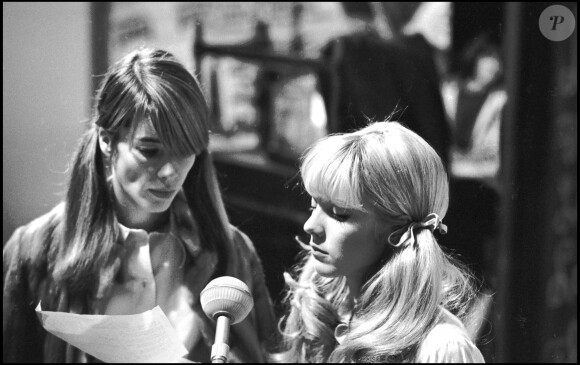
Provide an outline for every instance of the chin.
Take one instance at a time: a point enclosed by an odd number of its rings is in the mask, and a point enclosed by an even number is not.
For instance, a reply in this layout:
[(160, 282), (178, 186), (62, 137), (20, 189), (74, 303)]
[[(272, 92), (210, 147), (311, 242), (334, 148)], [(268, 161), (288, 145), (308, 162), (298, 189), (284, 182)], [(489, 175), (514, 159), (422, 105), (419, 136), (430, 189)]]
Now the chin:
[(319, 262), (316, 262), (315, 269), (318, 274), (323, 277), (335, 277), (340, 275), (337, 271), (335, 267), (331, 265)]
[(166, 211), (171, 205), (171, 201), (169, 201), (157, 202), (148, 201), (143, 205), (146, 210), (151, 213), (161, 213)]

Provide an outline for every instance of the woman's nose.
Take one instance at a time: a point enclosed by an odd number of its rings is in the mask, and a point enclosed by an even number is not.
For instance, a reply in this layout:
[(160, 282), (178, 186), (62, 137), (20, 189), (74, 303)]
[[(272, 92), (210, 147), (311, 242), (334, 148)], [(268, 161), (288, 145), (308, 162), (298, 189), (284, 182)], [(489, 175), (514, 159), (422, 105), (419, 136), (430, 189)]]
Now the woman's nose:
[(158, 176), (161, 180), (165, 181), (169, 181), (178, 176), (177, 170), (172, 161), (169, 161), (162, 165), (158, 172)]
[(309, 218), (304, 224), (303, 228), (305, 232), (313, 236), (317, 236), (318, 237), (322, 236), (323, 232), (323, 228), (318, 220), (317, 214), (315, 209), (311, 214)]

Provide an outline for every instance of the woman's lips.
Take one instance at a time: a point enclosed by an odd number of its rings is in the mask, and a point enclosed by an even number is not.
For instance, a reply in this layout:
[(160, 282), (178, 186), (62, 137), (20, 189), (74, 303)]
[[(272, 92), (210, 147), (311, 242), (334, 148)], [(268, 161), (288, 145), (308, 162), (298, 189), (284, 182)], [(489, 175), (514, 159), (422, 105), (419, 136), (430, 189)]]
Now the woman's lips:
[(321, 254), (329, 254), (326, 251), (322, 250), (317, 246), (313, 244), (310, 244), (310, 248), (311, 246), (312, 251), (317, 252)]
[(321, 261), (325, 258), (324, 257), (328, 256), (328, 252), (325, 251), (321, 249), (315, 244), (310, 242), (308, 243), (299, 236), (295, 236), (295, 239), (303, 249), (308, 250), (310, 250), (310, 252), (317, 260)]
[(150, 189), (151, 194), (158, 198), (164, 199), (168, 199), (172, 197), (175, 192), (175, 190), (160, 190)]
[(317, 260), (321, 262), (326, 262), (328, 255), (328, 253), (327, 252), (322, 250), (318, 247), (315, 245), (312, 244), (310, 245), (311, 249), (311, 253), (313, 257)]

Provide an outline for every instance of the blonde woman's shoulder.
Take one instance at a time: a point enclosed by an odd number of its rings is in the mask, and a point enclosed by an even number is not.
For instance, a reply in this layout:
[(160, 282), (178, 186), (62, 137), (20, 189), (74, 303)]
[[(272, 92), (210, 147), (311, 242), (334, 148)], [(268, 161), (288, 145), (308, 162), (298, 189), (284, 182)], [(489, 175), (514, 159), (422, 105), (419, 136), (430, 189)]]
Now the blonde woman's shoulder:
[(417, 353), (416, 362), (425, 363), (484, 363), (485, 361), (481, 353), (469, 336), (465, 328), (458, 318), (443, 308), (443, 320), (434, 327), (427, 335), (421, 344)]

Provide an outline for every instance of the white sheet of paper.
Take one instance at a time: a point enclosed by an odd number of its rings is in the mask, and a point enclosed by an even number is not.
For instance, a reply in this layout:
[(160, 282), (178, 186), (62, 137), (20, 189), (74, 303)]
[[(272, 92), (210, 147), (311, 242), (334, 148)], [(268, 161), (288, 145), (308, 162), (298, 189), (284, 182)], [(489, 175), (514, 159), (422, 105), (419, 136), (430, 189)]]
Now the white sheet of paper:
[(145, 362), (180, 362), (188, 352), (180, 340), (176, 332), (159, 306), (143, 313), (132, 315), (82, 315), (62, 312), (42, 311), (40, 301), (36, 310), (43, 327), (49, 332), (87, 353), (105, 362), (114, 362), (123, 363), (132, 362), (136, 363)]

